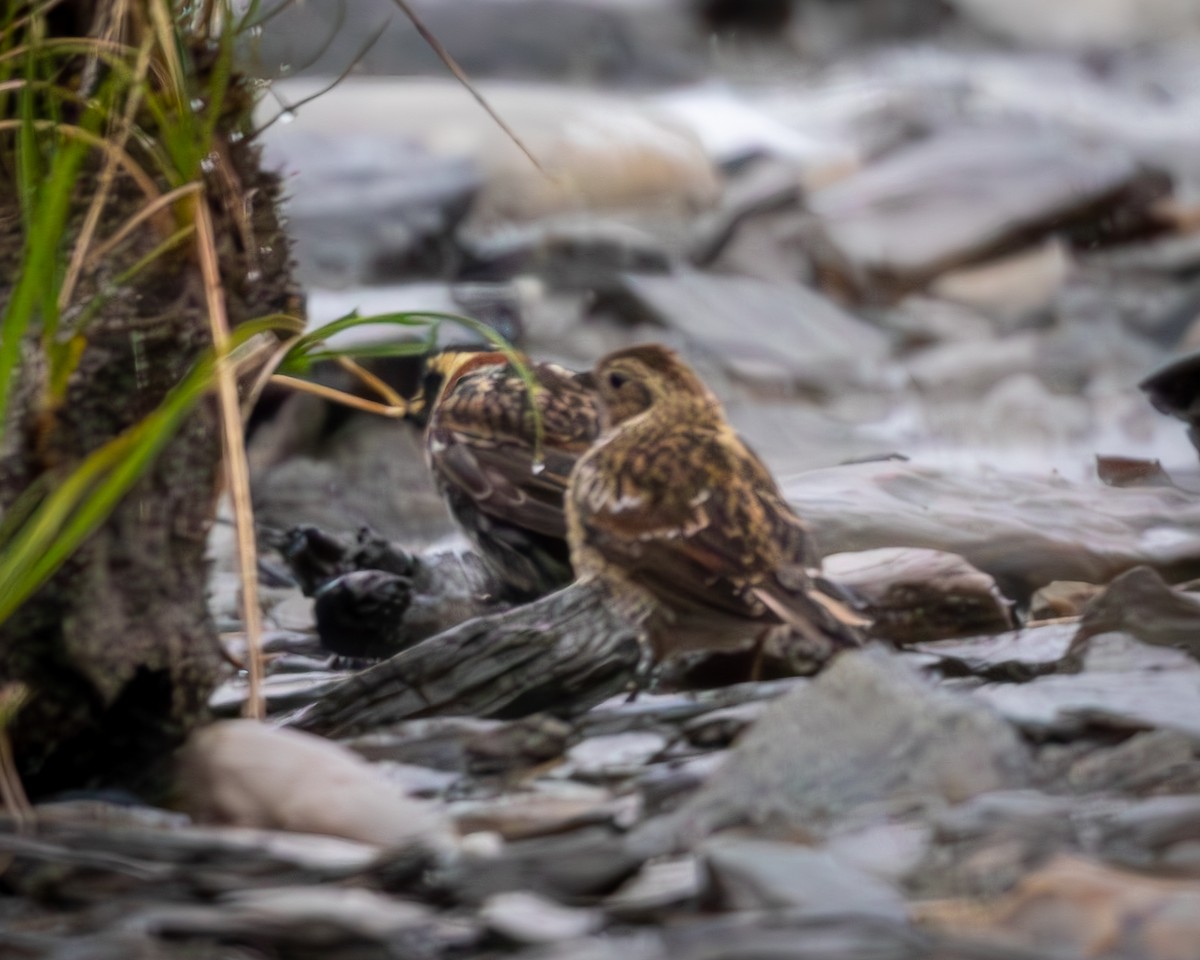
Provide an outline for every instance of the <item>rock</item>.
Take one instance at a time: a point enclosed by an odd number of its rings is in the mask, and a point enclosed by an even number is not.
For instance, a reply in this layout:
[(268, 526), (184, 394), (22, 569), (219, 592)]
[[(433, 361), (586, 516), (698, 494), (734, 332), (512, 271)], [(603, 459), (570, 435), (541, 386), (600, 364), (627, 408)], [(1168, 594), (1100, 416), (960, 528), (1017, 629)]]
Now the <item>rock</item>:
[(1087, 754), (1071, 765), (1067, 775), (1067, 783), (1079, 792), (1124, 791), (1139, 791), (1147, 789), (1167, 778), (1174, 772), (1191, 764), (1195, 757), (1192, 742), (1184, 735), (1173, 731), (1160, 730), (1136, 734), (1116, 746), (1098, 749)]
[(1083, 669), (1081, 673), (1041, 676), (1021, 685), (986, 685), (975, 693), (1033, 735), (1071, 736), (1092, 725), (1120, 730), (1160, 729), (1177, 731), (1200, 743), (1200, 665), (1183, 652), (1148, 646), (1117, 632), (1091, 637), (1083, 655)]
[(751, 839), (715, 838), (701, 847), (701, 855), (707, 878), (705, 898), (727, 910), (790, 910), (801, 916), (857, 914), (903, 921), (907, 915), (906, 905), (899, 892), (890, 885), (848, 865), (829, 852), (786, 843)]
[(1103, 583), (1135, 565), (1148, 564), (1180, 580), (1200, 571), (1200, 508), (1192, 496), (1180, 490), (1157, 488), (1115, 488), (1075, 484), (1055, 476), (1044, 478), (987, 470), (953, 472), (895, 462), (869, 462), (811, 471), (787, 480), (782, 486), (792, 504), (813, 530), (817, 549), (823, 554), (904, 546), (936, 549), (960, 555), (978, 569), (993, 576), (1004, 595), (1021, 603), (1039, 588), (1057, 579)]
[(752, 702), (712, 711), (685, 723), (682, 731), (692, 745), (708, 749), (726, 747), (761, 717), (767, 708), (767, 704), (763, 702)]
[(695, 857), (689, 855), (651, 861), (605, 900), (605, 909), (616, 918), (633, 920), (651, 918), (663, 910), (695, 900), (701, 889), (698, 865)]
[(575, 777), (587, 780), (605, 780), (635, 775), (649, 762), (667, 747), (667, 739), (660, 734), (649, 732), (631, 732), (589, 738), (570, 748), (566, 756), (567, 765)]
[(603, 925), (603, 916), (599, 911), (567, 907), (532, 893), (521, 891), (495, 894), (483, 902), (480, 913), (482, 920), (490, 929), (511, 941), (523, 944), (540, 944), (581, 937), (594, 932)]
[(164, 938), (213, 938), (225, 941), (260, 942), (330, 948), (357, 943), (387, 944), (393, 951), (409, 940), (412, 948), (431, 938), (436, 922), (429, 907), (402, 901), (378, 892), (362, 889), (338, 889), (330, 886), (290, 887), (239, 891), (227, 897), (217, 906), (159, 907), (142, 912), (132, 922)]
[(267, 162), (279, 168), (289, 193), (285, 204), (299, 275), (307, 285), (340, 286), (369, 283), (406, 276), (439, 278), (452, 270), (458, 257), (450, 238), (469, 210), (483, 179), (480, 172), (468, 157), (437, 157), (406, 136), (375, 130), (334, 136), (308, 125), (276, 123), (263, 134)]
[(1056, 955), (1089, 958), (1139, 957), (1148, 960), (1183, 960), (1194, 955), (1195, 944), (1200, 934), (1200, 883), (1151, 878), (1076, 857), (1060, 856), (1023, 880), (1011, 894), (989, 905), (960, 900), (928, 903), (917, 909), (922, 925), (961, 936), (983, 938), (1008, 947), (1054, 951)]
[(917, 644), (914, 650), (939, 658), (943, 670), (950, 674), (967, 673), (1012, 682), (1023, 682), (1056, 669), (1069, 655), (1078, 627), (1075, 622), (1030, 627), (993, 636)]
[(944, 133), (895, 152), (865, 170), (814, 193), (809, 204), (822, 221), (836, 259), (846, 265), (846, 273), (862, 277), (865, 293), (875, 283), (907, 290), (951, 269), (1005, 249), (1017, 235), (1025, 237), (1061, 228), (1065, 222), (1102, 211), (1140, 176), (1135, 160), (1125, 149), (1110, 143), (1091, 143), (1037, 127), (994, 126)]
[(1200, 661), (1200, 597), (1171, 588), (1156, 571), (1148, 567), (1135, 567), (1114, 579), (1102, 593), (1089, 602), (1081, 620), (1077, 642), (1081, 644), (1089, 637), (1105, 632), (1122, 631), (1148, 644), (1184, 650), (1194, 658)]
[(871, 619), (871, 635), (901, 644), (1009, 630), (1012, 626), (1011, 603), (1001, 595), (993, 579), (967, 563), (962, 557), (939, 551), (908, 548), (894, 548), (826, 556), (822, 562), (822, 573), (865, 603), (864, 614)]
[[(465, 225), (468, 230), (580, 211), (626, 212), (633, 221), (666, 236), (681, 228), (694, 214), (715, 204), (720, 187), (712, 164), (693, 135), (653, 108), (612, 95), (550, 85), (478, 83), (477, 88), (542, 166), (541, 171), (455, 80), (386, 80), (350, 78), (304, 107), (288, 129), (289, 135), (310, 130), (332, 139), (378, 128), (379, 117), (387, 117), (388, 136), (407, 136), (438, 156), (466, 158), (482, 172), (483, 181)], [(315, 81), (297, 80), (275, 84), (275, 89), (286, 102), (296, 102), (320, 88)]]
[(1025, 314), (1047, 307), (1066, 279), (1071, 266), (1069, 254), (1061, 240), (1053, 238), (1032, 249), (973, 266), (961, 268), (942, 274), (929, 286), (932, 295), (975, 308), (987, 314), (1007, 317)]
[(968, 394), (976, 398), (981, 392), (1016, 374), (1027, 373), (1035, 368), (1039, 352), (1044, 346), (1041, 336), (1031, 331), (996, 339), (953, 341), (935, 345), (910, 357), (906, 363), (907, 371), (921, 389), (943, 400), (947, 395), (958, 396)]
[(605, 791), (580, 785), (569, 785), (569, 789), (543, 790), (539, 792), (510, 794), (496, 799), (457, 801), (450, 806), (450, 814), (456, 823), (460, 833), (492, 832), (510, 841), (561, 833), (586, 826), (627, 821), (637, 807), (613, 798)]
[[(870, 315), (899, 338), (905, 351), (933, 347), (944, 343), (995, 342), (995, 325), (991, 320), (977, 311), (962, 305), (913, 293), (892, 306), (872, 311)], [(944, 380), (951, 378), (950, 370), (938, 374), (935, 369), (934, 375)], [(919, 360), (923, 353), (907, 355), (908, 360)], [(970, 356), (969, 351), (962, 350), (964, 355)], [(1017, 360), (1022, 358), (1017, 350)]]
[(578, 219), (562, 218), (531, 224), (506, 225), (464, 241), (464, 261), (459, 269), (459, 278), (470, 280), (506, 280), (519, 276), (536, 276), (552, 291), (588, 292), (609, 289), (616, 285), (619, 275), (626, 272), (664, 274), (672, 269), (676, 253), (665, 243), (641, 229), (617, 222), (599, 221), (589, 215)]
[(200, 821), (332, 835), (390, 847), (418, 847), (433, 852), (451, 849), (456, 839), (446, 816), (434, 805), (408, 798), (370, 765), (338, 745), (301, 732), (274, 728), (254, 720), (218, 721), (194, 734), (180, 751), (179, 790), (184, 808)]
[[(1101, 848), (1109, 858), (1127, 866), (1145, 870), (1166, 868), (1197, 875), (1196, 849), (1200, 839), (1200, 802), (1196, 796), (1163, 796), (1144, 800), (1099, 821), (1098, 825), (1101, 832)], [(1173, 864), (1181, 851), (1188, 855), (1182, 864)]]
[(841, 861), (872, 876), (898, 884), (917, 867), (930, 849), (933, 840), (931, 827), (917, 820), (901, 820), (857, 826), (833, 834), (825, 844), (825, 849)]
[(690, 272), (664, 277), (625, 275), (621, 291), (604, 304), (628, 321), (656, 323), (681, 332), (734, 374), (750, 364), (796, 385), (829, 393), (845, 386), (845, 381), (867, 382), (889, 351), (886, 335), (850, 315), (819, 294), (799, 284), (769, 283), (748, 278), (720, 277)]
[(961, 801), (981, 792), (1022, 784), (1027, 774), (1027, 753), (1013, 729), (994, 712), (971, 698), (933, 689), (893, 657), (876, 649), (841, 654), (812, 684), (778, 700), (732, 750), (711, 780), (674, 815), (642, 826), (630, 842), (666, 846), (746, 822), (777, 831), (797, 831), (818, 835), (857, 808), (872, 803), (913, 804)]
[[(710, 85), (673, 90), (657, 97), (654, 102), (662, 109), (690, 128), (698, 137), (708, 153), (721, 167), (730, 168), (755, 157), (770, 157), (780, 161), (780, 168), (788, 171), (792, 198), (797, 198), (800, 187), (813, 188), (833, 182), (858, 168), (862, 163), (861, 150), (844, 136), (806, 130), (797, 122), (787, 123), (773, 116), (743, 94)], [(794, 105), (796, 91), (790, 90), (790, 103)]]
[(1079, 581), (1054, 581), (1034, 592), (1030, 602), (1030, 619), (1040, 620), (1081, 616), (1088, 602), (1105, 589), (1100, 585)]
[(1048, 4), (1024, 0), (997, 5), (984, 0), (951, 0), (953, 6), (981, 26), (1006, 38), (1024, 44), (1085, 51), (1100, 48), (1126, 49), (1147, 42), (1177, 39), (1182, 36), (1200, 33), (1200, 11), (1188, 0), (1061, 0)]

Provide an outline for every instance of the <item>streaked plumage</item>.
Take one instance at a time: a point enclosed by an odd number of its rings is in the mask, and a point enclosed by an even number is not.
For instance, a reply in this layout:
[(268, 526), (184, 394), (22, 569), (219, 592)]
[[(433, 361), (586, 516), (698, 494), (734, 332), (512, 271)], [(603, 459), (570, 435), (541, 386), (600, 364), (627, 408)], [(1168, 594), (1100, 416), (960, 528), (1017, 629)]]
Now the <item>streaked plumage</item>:
[(597, 437), (599, 421), (596, 396), (590, 374), (580, 374), (548, 362), (530, 365), (539, 388), (535, 398), (542, 421), (541, 461), (537, 461), (534, 421), (524, 382), (501, 352), (445, 351), (428, 359), (423, 386), (413, 405), (416, 420), (424, 422), (427, 457), (438, 486), (453, 515), (494, 572), (518, 598), (536, 597), (572, 581), (563, 502), (567, 479), (576, 460)]
[(643, 623), (656, 660), (677, 652), (736, 648), (785, 628), (816, 644), (855, 645), (859, 639), (850, 617), (835, 616), (836, 601), (818, 597), (807, 573), (810, 539), (804, 524), (788, 506), (768, 470), (728, 424), (718, 400), (674, 353), (659, 345), (645, 345), (611, 353), (594, 368), (604, 430), (598, 442), (577, 463), (571, 476), (567, 504), (571, 557), (578, 577), (602, 580), (627, 615)]

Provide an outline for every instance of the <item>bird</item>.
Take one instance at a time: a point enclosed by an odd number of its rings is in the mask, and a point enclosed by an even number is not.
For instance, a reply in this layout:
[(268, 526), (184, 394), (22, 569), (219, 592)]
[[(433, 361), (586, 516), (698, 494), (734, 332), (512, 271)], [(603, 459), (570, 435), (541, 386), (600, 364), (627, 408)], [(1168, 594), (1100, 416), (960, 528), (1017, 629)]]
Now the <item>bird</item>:
[(581, 582), (599, 582), (625, 617), (641, 625), (652, 663), (660, 663), (673, 654), (741, 649), (751, 644), (755, 652), (753, 675), (758, 675), (764, 642), (772, 636), (798, 636), (803, 644), (826, 650), (860, 645), (863, 620), (843, 602), (820, 592), (807, 572), (814, 559), (811, 533), (784, 498), (769, 470), (731, 427), (716, 396), (672, 350), (657, 344), (644, 344), (612, 352), (599, 361), (592, 372), (600, 400), (601, 435), (577, 461), (570, 476), (566, 504), (571, 563)]
[(426, 358), (420, 385), (408, 402), (408, 418), (424, 428), (426, 458), (441, 495), (454, 518), (513, 600), (522, 601), (542, 596), (573, 581), (563, 508), (567, 479), (578, 457), (593, 443), (599, 432), (598, 399), (590, 373), (573, 371), (550, 362), (524, 363), (537, 386), (533, 396), (542, 424), (539, 438), (525, 381), (501, 350), (449, 348)]

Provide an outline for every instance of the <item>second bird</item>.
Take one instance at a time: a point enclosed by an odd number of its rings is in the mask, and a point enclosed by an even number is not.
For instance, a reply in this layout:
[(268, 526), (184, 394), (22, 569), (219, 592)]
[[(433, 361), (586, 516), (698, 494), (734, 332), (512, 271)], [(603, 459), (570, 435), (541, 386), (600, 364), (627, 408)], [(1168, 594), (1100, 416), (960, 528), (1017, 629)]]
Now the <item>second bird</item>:
[(839, 615), (837, 602), (821, 596), (809, 579), (810, 537), (805, 525), (787, 504), (769, 471), (730, 426), (716, 397), (677, 355), (660, 345), (645, 345), (614, 352), (597, 363), (594, 374), (601, 401), (602, 434), (571, 473), (567, 499), (568, 535), (576, 576), (601, 581), (626, 616), (643, 625), (655, 660), (686, 651), (739, 649), (752, 642), (758, 650), (771, 634), (790, 632), (815, 645), (856, 646), (860, 641), (852, 616)]

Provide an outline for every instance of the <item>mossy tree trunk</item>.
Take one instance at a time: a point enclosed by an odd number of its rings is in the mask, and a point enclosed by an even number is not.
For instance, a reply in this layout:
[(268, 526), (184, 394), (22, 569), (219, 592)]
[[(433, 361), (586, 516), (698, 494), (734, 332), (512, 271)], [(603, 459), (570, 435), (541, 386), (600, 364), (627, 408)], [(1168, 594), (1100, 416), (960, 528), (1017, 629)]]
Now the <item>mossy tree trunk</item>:
[[(115, 784), (149, 789), (154, 763), (205, 716), (205, 703), (223, 668), (217, 638), (206, 604), (206, 543), (221, 485), (221, 428), (214, 398), (209, 397), (199, 407), (105, 523), (29, 602), (0, 627), (0, 681), (21, 680), (31, 695), (10, 732), (25, 787), (35, 796), (62, 789)], [(0, 446), (0, 513), (7, 513), (32, 485), (58, 482), (63, 472), (156, 408), (212, 343), (205, 293), (194, 238), (153, 262), (124, 285), (116, 279), (163, 242), (163, 232), (150, 217), (82, 276), (71, 303), (84, 304), (100, 291), (117, 289), (86, 328), (82, 359), (71, 376), (65, 402), (48, 410), (43, 400), (45, 370), (36, 330), (27, 339)], [(247, 137), (249, 91), (234, 77), (217, 122), (204, 196), (214, 219), (227, 313), (231, 327), (253, 317), (296, 310), (288, 251), (276, 212), (280, 185), (260, 167), (258, 150)], [(0, 266), (18, 263), (24, 241), (13, 161), (15, 135), (0, 138)], [(103, 241), (146, 205), (146, 194), (127, 174), (116, 175), (95, 235)], [(99, 32), (109, 4), (66, 3), (48, 24), (50, 30)], [(104, 158), (99, 150), (87, 160), (74, 194), (68, 239), (77, 235), (97, 187)], [(128, 4), (130, 42), (153, 27), (148, 0)], [(183, 51), (194, 77), (202, 78), (211, 49), (184, 40)], [(7, 299), (16, 280), (11, 270), (0, 270), (0, 302)], [(153, 134), (154, 118), (138, 117)], [(164, 181), (155, 184), (163, 194), (174, 185)]]

